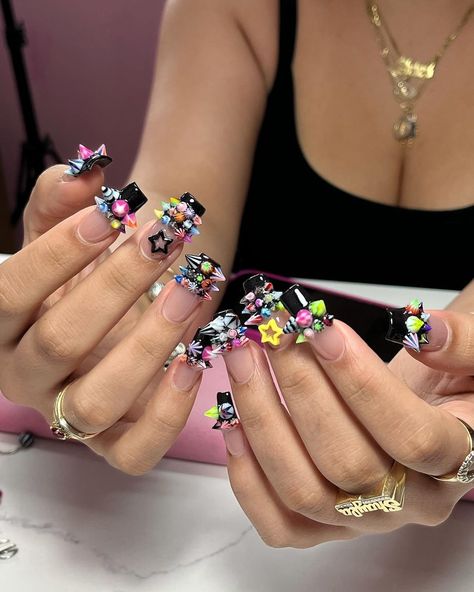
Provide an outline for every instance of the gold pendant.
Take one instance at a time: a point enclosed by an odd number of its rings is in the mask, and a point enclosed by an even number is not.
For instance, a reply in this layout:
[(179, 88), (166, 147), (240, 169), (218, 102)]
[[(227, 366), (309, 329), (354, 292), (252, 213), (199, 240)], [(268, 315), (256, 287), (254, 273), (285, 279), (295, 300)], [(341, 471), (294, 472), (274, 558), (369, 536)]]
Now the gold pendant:
[(394, 135), (397, 140), (402, 143), (409, 143), (413, 142), (416, 137), (417, 133), (417, 117), (415, 113), (411, 112), (405, 112), (400, 118), (393, 126)]
[(393, 77), (403, 77), (425, 79), (431, 79), (434, 77), (436, 66), (436, 62), (433, 61), (427, 64), (425, 64), (404, 56), (400, 56), (397, 61), (394, 68), (393, 67), (390, 71)]

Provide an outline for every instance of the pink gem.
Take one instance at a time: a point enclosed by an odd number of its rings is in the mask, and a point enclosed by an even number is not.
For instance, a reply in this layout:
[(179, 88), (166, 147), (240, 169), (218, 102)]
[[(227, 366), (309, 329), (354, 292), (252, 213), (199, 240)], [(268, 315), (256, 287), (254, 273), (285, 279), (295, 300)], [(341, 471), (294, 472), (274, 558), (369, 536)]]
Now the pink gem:
[(255, 294), (253, 292), (249, 292), (249, 293), (245, 295), (245, 299), (251, 301), (253, 301), (255, 298)]
[(185, 203), (179, 203), (176, 209), (180, 212), (185, 212), (187, 209), (187, 204)]
[(120, 218), (122, 218), (127, 214), (128, 214), (130, 208), (128, 202), (124, 200), (117, 200), (115, 201), (114, 201), (111, 208), (114, 215)]
[(234, 339), (232, 342), (232, 347), (238, 348), (239, 347), (242, 345), (241, 341), (238, 339)]
[(233, 339), (237, 337), (238, 334), (236, 330), (234, 329), (230, 329), (227, 334), (229, 338)]
[(296, 322), (299, 326), (303, 328), (308, 327), (312, 324), (313, 319), (312, 315), (310, 311), (306, 309), (301, 309), (297, 314), (295, 318)]
[(94, 153), (94, 151), (88, 148), (81, 144), (79, 144), (78, 151), (78, 155), (81, 159), (85, 160), (91, 157)]
[(312, 329), (308, 328), (306, 328), (303, 333), (306, 338), (312, 338), (314, 335), (314, 331)]
[(257, 307), (261, 307), (263, 304), (263, 300), (259, 298), (255, 300), (255, 306)]
[(210, 346), (206, 346), (203, 350), (202, 355), (203, 356), (201, 356), (204, 361), (208, 361), (214, 358), (215, 356), (211, 347)]

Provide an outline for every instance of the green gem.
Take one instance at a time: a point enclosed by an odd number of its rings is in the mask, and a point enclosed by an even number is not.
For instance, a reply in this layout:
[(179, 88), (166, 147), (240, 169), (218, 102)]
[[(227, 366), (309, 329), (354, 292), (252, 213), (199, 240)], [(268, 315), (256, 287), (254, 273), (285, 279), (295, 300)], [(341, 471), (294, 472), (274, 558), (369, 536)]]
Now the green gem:
[(309, 304), (309, 309), (313, 316), (320, 317), (324, 316), (326, 313), (326, 306), (324, 300), (316, 300), (318, 301), (314, 301)]
[(405, 322), (407, 328), (409, 332), (413, 333), (417, 333), (424, 325), (424, 321), (419, 318), (415, 316), (410, 316)]
[(324, 328), (324, 324), (321, 320), (317, 319), (314, 322), (312, 327), (314, 331), (319, 332), (321, 332)]
[(212, 271), (213, 267), (211, 263), (209, 262), (205, 262), (201, 264), (201, 271), (206, 274), (210, 273)]

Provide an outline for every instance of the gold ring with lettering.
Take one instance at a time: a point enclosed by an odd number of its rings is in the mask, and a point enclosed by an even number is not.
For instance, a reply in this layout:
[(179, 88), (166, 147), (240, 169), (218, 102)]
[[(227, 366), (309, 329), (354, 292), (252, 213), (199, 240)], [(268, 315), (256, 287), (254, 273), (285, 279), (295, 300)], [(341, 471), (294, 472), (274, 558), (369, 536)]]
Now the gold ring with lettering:
[(346, 516), (362, 517), (366, 513), (380, 510), (384, 512), (393, 512), (402, 510), (405, 496), (406, 468), (395, 460), (389, 472), (373, 491), (359, 495), (355, 495), (339, 489), (336, 500), (335, 509), (339, 512)]

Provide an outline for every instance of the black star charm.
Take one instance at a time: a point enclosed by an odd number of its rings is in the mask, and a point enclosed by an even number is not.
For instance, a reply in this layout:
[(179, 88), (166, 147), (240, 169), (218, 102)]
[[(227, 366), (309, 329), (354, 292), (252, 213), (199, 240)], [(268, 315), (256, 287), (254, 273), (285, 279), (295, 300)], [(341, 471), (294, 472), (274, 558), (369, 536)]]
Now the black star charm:
[(151, 244), (151, 249), (152, 253), (163, 252), (166, 256), (168, 253), (169, 246), (173, 241), (173, 239), (169, 238), (163, 229), (162, 229), (157, 233), (148, 237)]

